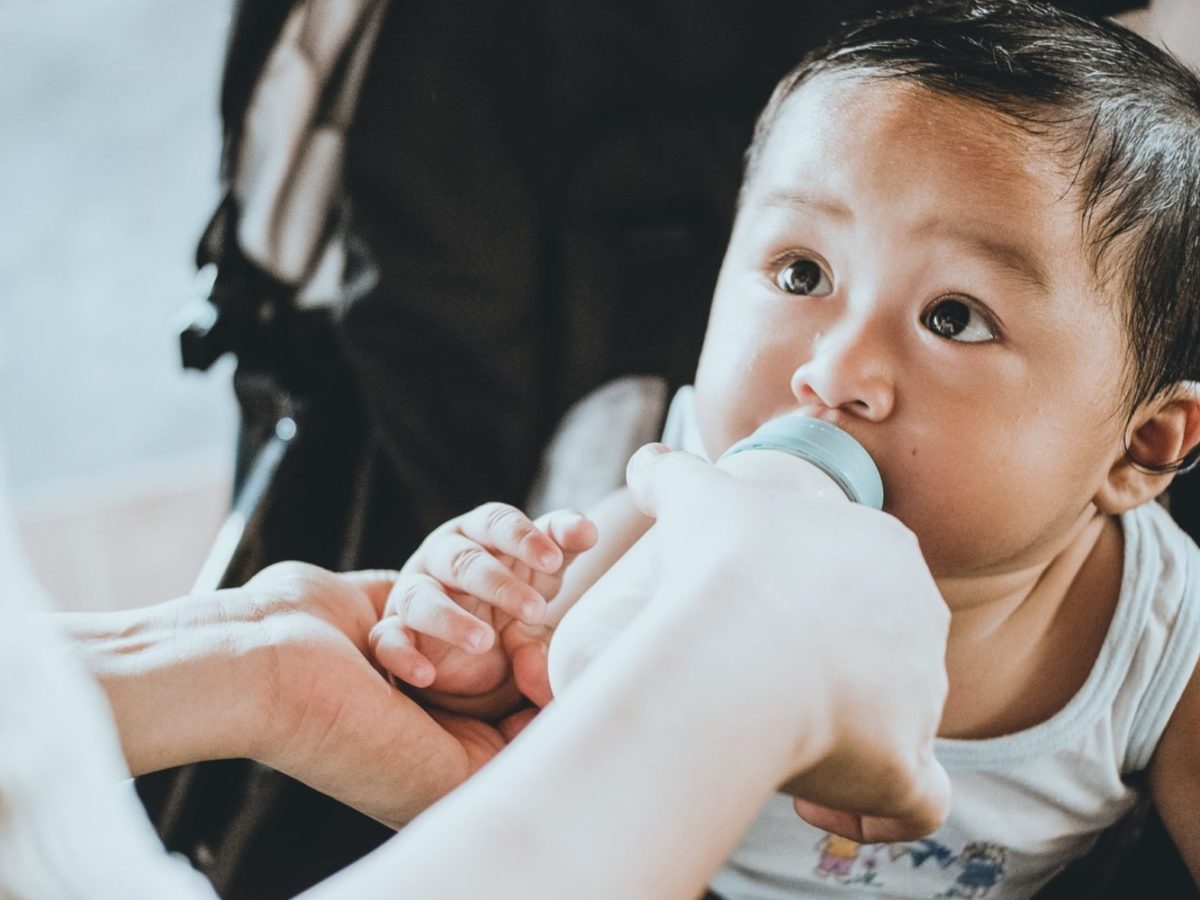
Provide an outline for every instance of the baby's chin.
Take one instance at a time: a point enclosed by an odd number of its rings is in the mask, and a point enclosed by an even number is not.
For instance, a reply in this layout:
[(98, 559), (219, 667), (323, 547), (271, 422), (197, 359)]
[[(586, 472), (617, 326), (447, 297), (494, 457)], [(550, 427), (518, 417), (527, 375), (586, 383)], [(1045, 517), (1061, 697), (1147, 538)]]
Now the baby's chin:
[(984, 574), (990, 563), (979, 553), (974, 551), (960, 536), (949, 533), (943, 526), (935, 527), (931, 522), (936, 517), (920, 515), (904, 504), (888, 499), (885, 480), (885, 501), (881, 511), (895, 518), (916, 536), (923, 558), (937, 582), (970, 579)]
[(1036, 580), (1039, 573), (1044, 570), (1044, 564), (1021, 564), (1011, 559), (1002, 559), (979, 548), (969, 548), (950, 542), (952, 546), (942, 547), (937, 540), (921, 541), (921, 534), (917, 534), (923, 555), (937, 586), (949, 608), (953, 611), (969, 608), (984, 599), (1018, 590)]

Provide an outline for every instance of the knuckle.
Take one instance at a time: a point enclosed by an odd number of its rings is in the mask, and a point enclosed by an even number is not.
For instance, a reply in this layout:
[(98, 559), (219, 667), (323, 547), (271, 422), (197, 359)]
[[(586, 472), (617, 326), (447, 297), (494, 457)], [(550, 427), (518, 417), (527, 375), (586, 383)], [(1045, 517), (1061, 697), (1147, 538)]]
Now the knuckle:
[(495, 503), (490, 505), (485, 519), (488, 532), (499, 537), (507, 537), (519, 543), (527, 540), (536, 532), (536, 528), (524, 513), (513, 506), (501, 503)]
[(887, 753), (880, 766), (877, 784), (880, 792), (879, 801), (888, 808), (898, 811), (909, 804), (916, 780), (916, 769), (913, 761), (905, 759), (903, 754), (894, 751)]
[(428, 557), (436, 553), (443, 543), (457, 533), (460, 520), (456, 518), (443, 523), (432, 531), (423, 539), (402, 569), (402, 571), (407, 571), (413, 568), (424, 570)]
[(394, 588), (388, 603), (394, 602), (393, 611), (395, 616), (402, 622), (406, 624), (410, 621), (421, 596), (426, 587), (426, 580), (422, 578), (411, 578), (397, 584)]
[(486, 561), (491, 557), (477, 544), (460, 549), (451, 556), (449, 563), (450, 572), (456, 581), (461, 585), (472, 578), (477, 571), (486, 566)]
[(282, 579), (298, 578), (309, 575), (318, 570), (316, 566), (307, 563), (296, 561), (284, 561), (275, 563), (260, 571), (259, 576), (270, 576)]
[(426, 612), (424, 628), (429, 634), (438, 636), (442, 641), (455, 641), (464, 634), (470, 614), (454, 604), (448, 602), (430, 608)]
[(501, 531), (507, 528), (511, 528), (515, 519), (521, 519), (525, 517), (516, 508), (508, 504), (497, 502), (489, 502), (478, 508), (486, 528), (490, 531)]
[(441, 605), (429, 611), (427, 626), (431, 633), (442, 636), (449, 636), (457, 631), (456, 625), (459, 623), (458, 608), (447, 605)]

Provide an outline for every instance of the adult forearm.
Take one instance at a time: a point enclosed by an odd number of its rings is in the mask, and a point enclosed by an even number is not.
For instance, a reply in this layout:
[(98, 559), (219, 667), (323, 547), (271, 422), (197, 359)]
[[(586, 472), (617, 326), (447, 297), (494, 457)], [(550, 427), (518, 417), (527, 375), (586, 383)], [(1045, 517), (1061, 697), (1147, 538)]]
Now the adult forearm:
[(474, 779), (406, 828), (399, 839), (322, 888), (319, 897), (393, 897), (402, 886), (424, 897), (686, 897), (694, 894), (727, 854), (772, 789), (794, 767), (821, 756), (819, 739), (805, 748), (797, 739), (797, 722), (805, 719), (800, 692), (775, 690), (779, 660), (740, 654), (736, 674), (723, 665), (731, 645), (745, 648), (762, 627), (750, 626), (722, 600), (685, 617), (672, 612), (668, 602), (651, 609), (505, 752)]
[(259, 712), (262, 662), (262, 644), (242, 640), (238, 625), (226, 614), (231, 591), (189, 597), (143, 608), (117, 612), (55, 614), (52, 619), (105, 691), (113, 712), (129, 768), (136, 774), (205, 759), (249, 755), (252, 747), (248, 725)]

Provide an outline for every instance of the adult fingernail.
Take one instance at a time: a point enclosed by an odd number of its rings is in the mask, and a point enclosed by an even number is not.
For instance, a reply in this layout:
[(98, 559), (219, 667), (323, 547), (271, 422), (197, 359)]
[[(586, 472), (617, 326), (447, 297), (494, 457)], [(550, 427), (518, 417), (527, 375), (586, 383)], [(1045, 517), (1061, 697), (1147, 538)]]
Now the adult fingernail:
[(649, 461), (660, 456), (664, 455), (669, 452), (669, 448), (660, 443), (653, 443), (644, 445), (637, 450), (630, 459), (627, 468), (627, 476), (630, 470), (639, 469), (649, 464)]

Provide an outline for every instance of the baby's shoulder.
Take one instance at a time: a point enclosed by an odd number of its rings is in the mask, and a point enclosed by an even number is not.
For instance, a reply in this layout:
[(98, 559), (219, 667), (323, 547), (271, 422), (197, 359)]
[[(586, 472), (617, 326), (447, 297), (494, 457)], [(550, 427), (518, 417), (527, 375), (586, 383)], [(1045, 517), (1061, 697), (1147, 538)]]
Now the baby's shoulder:
[(1147, 590), (1178, 603), (1200, 604), (1200, 547), (1175, 521), (1165, 507), (1157, 502), (1149, 502), (1124, 513), (1119, 519), (1124, 540), (1123, 590)]
[(1175, 709), (1191, 682), (1200, 656), (1200, 549), (1159, 503), (1149, 503), (1121, 515), (1121, 523), (1125, 539), (1125, 564), (1117, 620), (1113, 622), (1114, 639), (1120, 643), (1129, 642), (1130, 658), (1124, 688), (1126, 693), (1136, 694), (1135, 713), (1131, 724), (1126, 771), (1145, 769)]

